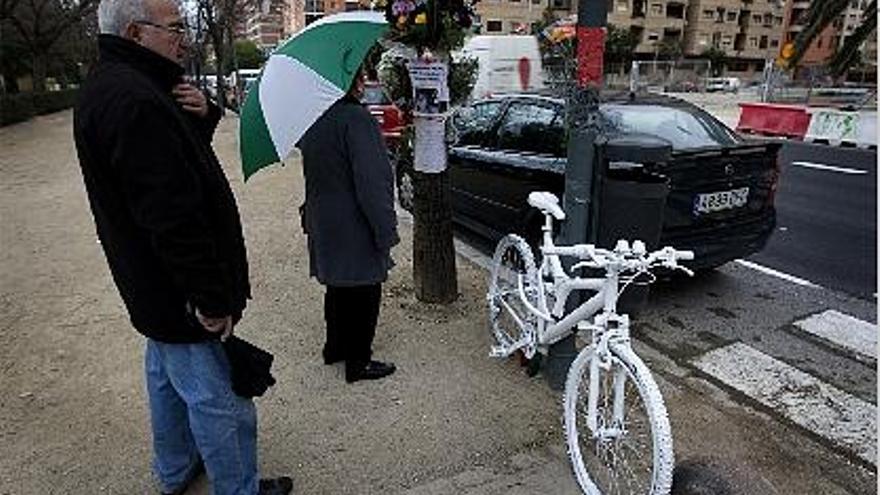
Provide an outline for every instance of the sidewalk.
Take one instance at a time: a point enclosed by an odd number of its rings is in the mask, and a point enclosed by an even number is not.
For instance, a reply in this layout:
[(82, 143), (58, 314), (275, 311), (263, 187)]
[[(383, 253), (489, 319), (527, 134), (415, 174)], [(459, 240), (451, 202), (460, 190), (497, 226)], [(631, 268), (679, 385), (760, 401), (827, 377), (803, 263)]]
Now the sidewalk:
[[(530, 379), (512, 362), (491, 360), (484, 302), (486, 273), (459, 256), (458, 261), (459, 300), (448, 307), (417, 303), (412, 293), (411, 225), (401, 221), (401, 243), (392, 253), (398, 264), (385, 287), (375, 350), (377, 358), (395, 361), (400, 371), (387, 380), (346, 385), (341, 366), (323, 366), (320, 356), (323, 330), (321, 286), (309, 279), (304, 238), (295, 212), (303, 198), (301, 170), (296, 159), (259, 173), (243, 185), (237, 159), (237, 118), (223, 121), (214, 141), (240, 204), (251, 265), (254, 298), (237, 333), (275, 353), (277, 385), (258, 401), (261, 468), (266, 475), (292, 474), (298, 494), (575, 494), (561, 429), (561, 395), (550, 390), (541, 378)], [(1, 213), (5, 246), (0, 258), (0, 370), (0, 494), (66, 493), (150, 493), (149, 438), (142, 374), (142, 342), (129, 325), (96, 240), (71, 140), (71, 113), (64, 112), (0, 130)], [(671, 415), (677, 459), (714, 458), (737, 469), (744, 494), (872, 493), (871, 477), (798, 432), (748, 408), (660, 354), (640, 345), (637, 349), (656, 373)], [(189, 493), (208, 494), (204, 481)]]

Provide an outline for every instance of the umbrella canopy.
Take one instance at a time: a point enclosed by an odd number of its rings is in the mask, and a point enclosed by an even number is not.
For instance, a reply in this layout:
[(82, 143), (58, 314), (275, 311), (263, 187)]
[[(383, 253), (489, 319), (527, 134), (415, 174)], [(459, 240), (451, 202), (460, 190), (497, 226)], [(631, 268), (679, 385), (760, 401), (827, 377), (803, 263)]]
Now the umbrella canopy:
[(283, 160), (309, 128), (334, 103), (345, 95), (366, 55), (375, 43), (389, 29), (383, 13), (362, 11), (344, 13), (328, 16), (313, 23), (281, 45), (268, 59), (258, 80), (248, 93), (240, 115), (240, 150), (245, 181), (258, 170), (268, 165)]

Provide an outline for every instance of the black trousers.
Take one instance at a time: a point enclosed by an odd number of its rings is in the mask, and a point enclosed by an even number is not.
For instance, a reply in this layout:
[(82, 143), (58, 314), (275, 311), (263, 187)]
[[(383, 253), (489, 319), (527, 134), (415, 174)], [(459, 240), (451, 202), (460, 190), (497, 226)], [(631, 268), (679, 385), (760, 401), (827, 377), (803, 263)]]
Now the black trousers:
[(381, 284), (347, 287), (327, 286), (324, 301), (324, 312), (327, 334), (323, 352), (325, 358), (344, 359), (347, 364), (362, 365), (370, 361), (372, 354), (372, 344), (375, 334), (381, 299)]

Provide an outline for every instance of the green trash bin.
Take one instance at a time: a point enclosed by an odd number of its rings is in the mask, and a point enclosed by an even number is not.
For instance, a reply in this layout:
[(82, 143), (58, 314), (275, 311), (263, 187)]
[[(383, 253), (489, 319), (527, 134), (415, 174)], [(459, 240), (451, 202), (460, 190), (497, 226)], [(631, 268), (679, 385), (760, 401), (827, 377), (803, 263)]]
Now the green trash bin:
[[(636, 135), (609, 140), (602, 149), (604, 171), (598, 215), (597, 246), (612, 250), (620, 238), (629, 241), (640, 240), (644, 242), (648, 250), (658, 249), (662, 231), (664, 211), (669, 193), (669, 178), (654, 171), (671, 157), (671, 147), (667, 142), (651, 136)], [(647, 303), (649, 289), (647, 277), (642, 277), (627, 288), (618, 302), (618, 312), (637, 315)]]

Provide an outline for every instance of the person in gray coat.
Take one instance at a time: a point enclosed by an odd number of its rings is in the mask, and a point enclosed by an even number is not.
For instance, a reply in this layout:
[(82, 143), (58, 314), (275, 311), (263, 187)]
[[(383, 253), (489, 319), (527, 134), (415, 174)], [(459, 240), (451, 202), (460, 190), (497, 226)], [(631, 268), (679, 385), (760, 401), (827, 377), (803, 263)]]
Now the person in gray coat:
[(323, 354), (325, 365), (345, 361), (346, 381), (350, 383), (360, 380), (382, 378), (394, 373), (395, 365), (372, 360), (372, 347), (381, 299), (381, 286), (393, 264), (389, 250), (399, 242), (393, 192), (393, 172), (378, 124), (366, 108), (361, 105), (364, 83), (362, 71), (355, 79), (347, 95), (336, 103), (307, 131), (298, 144), (302, 154), (306, 199), (301, 211), (303, 227), (307, 234), (310, 263), (310, 274), (326, 287), (324, 306), (326, 337)]

